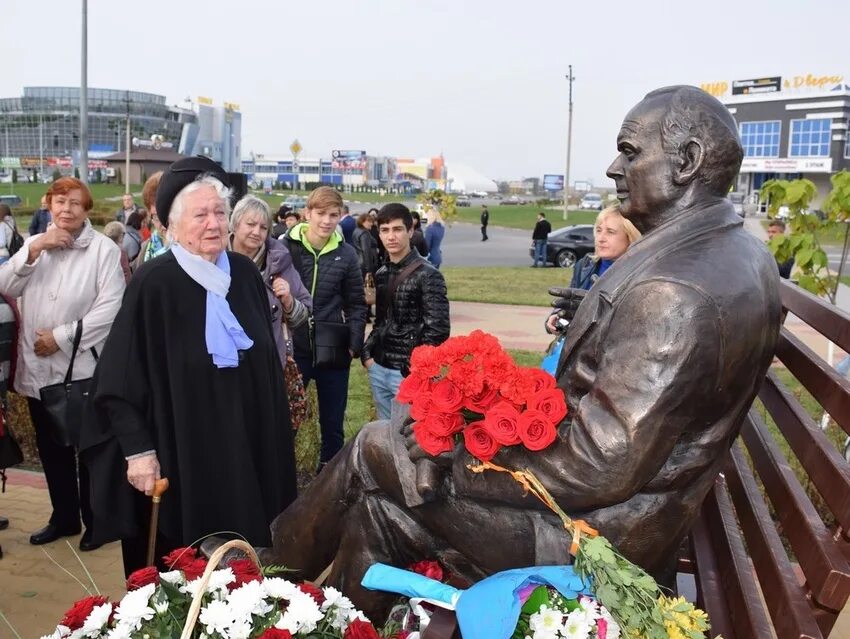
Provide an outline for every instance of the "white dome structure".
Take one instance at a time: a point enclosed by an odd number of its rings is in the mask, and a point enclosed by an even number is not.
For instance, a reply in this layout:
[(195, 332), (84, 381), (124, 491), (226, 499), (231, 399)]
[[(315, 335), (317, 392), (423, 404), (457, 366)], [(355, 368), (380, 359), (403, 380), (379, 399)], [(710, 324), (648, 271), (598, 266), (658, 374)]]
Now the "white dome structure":
[(480, 191), (490, 193), (494, 193), (498, 191), (496, 182), (486, 177), (471, 167), (452, 161), (447, 164), (447, 179), (450, 191), (455, 192), (471, 193), (475, 191)]

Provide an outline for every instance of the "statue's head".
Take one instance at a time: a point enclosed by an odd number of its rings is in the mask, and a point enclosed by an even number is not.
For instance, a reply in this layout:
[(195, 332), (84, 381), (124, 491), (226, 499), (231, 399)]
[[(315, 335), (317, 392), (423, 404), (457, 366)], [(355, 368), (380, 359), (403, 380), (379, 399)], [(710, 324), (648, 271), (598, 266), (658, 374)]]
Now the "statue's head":
[(615, 181), (622, 214), (644, 232), (651, 229), (670, 212), (679, 209), (683, 203), (710, 197), (725, 197), (740, 167), (743, 155), (736, 124), (728, 110), (715, 98), (693, 86), (672, 86), (652, 91), (626, 115), (617, 140), (618, 155), (607, 171), (607, 175)]

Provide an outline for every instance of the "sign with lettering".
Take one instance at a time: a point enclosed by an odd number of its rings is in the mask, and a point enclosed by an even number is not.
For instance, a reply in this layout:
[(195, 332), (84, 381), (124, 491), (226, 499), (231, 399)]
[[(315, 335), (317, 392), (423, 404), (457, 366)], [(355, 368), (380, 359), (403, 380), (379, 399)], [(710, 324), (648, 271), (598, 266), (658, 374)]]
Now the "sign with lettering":
[(822, 158), (744, 158), (739, 172), (743, 173), (828, 173), (832, 172), (832, 157)]
[(732, 95), (742, 95), (777, 92), (781, 90), (781, 76), (744, 80), (737, 80), (732, 82)]

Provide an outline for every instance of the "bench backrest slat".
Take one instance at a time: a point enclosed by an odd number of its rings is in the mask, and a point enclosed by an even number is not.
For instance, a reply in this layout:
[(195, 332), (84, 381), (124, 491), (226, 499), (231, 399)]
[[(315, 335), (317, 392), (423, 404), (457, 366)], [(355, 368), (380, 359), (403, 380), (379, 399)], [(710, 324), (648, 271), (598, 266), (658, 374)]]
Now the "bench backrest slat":
[(850, 434), (850, 381), (844, 378), (786, 328), (782, 328), (777, 346), (776, 354), (794, 376), (804, 385), (806, 389), (847, 433)]
[(782, 306), (847, 352), (850, 352), (850, 315), (839, 308), (827, 303), (796, 285), (783, 279), (780, 288)]
[(850, 466), (792, 393), (781, 383), (775, 373), (769, 372), (759, 393), (759, 398), (762, 402), (827, 505), (837, 520), (845, 530), (850, 530)]
[(717, 479), (704, 504), (705, 519), (710, 531), (731, 618), (738, 636), (742, 638), (770, 637), (772, 624), (763, 605), (759, 589), (735, 517), (724, 478), (720, 475)]
[(763, 483), (765, 491), (773, 505), (784, 532), (791, 545), (811, 588), (813, 597), (820, 604), (834, 610), (840, 610), (850, 594), (850, 565), (837, 547), (829, 532), (760, 416), (752, 411), (745, 419), (741, 434), (749, 452), (755, 469)]
[(731, 462), (725, 472), (727, 484), (758, 578), (761, 590), (770, 612), (778, 639), (823, 639), (806, 598), (806, 593), (799, 583), (782, 542), (770, 516), (769, 510), (760, 493), (752, 472), (738, 442), (731, 449)]

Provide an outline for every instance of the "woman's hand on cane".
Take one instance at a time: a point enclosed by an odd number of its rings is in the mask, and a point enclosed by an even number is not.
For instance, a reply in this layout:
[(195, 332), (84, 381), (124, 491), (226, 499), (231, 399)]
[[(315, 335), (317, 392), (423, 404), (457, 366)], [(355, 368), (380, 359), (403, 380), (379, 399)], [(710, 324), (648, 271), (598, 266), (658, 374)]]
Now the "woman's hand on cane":
[(127, 478), (129, 482), (133, 487), (149, 496), (153, 494), (155, 482), (160, 479), (160, 467), (157, 456), (154, 452), (150, 454), (128, 460)]

